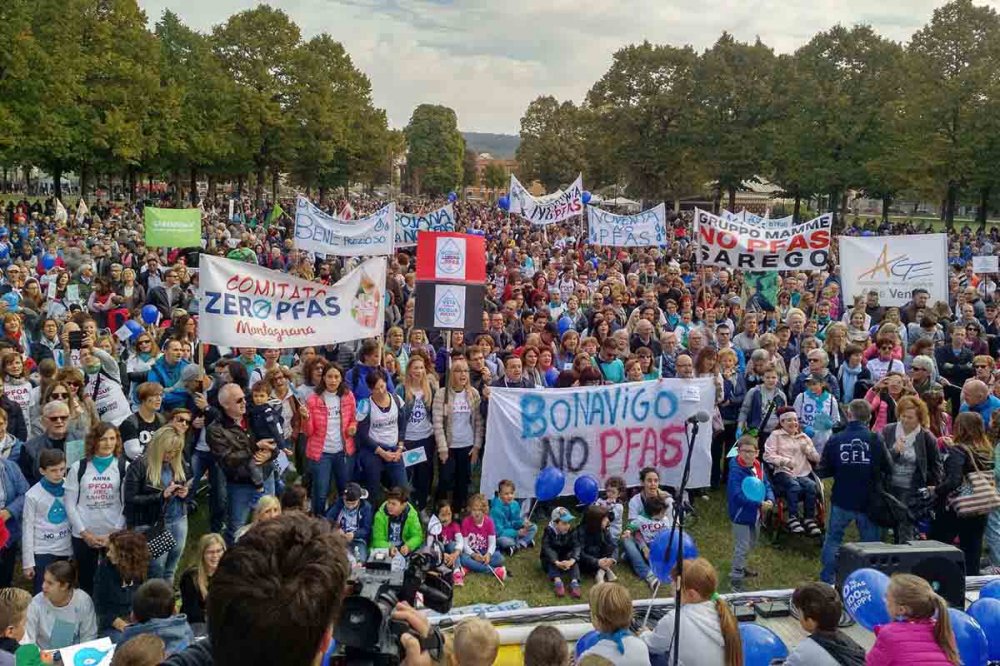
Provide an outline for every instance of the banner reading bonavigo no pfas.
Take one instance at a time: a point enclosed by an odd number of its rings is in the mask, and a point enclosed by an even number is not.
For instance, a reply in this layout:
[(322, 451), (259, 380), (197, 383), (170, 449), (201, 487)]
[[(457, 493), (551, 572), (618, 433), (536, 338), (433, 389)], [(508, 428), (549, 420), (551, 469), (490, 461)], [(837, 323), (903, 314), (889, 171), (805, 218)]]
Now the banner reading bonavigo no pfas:
[(872, 291), (878, 292), (880, 306), (904, 306), (910, 301), (913, 290), (918, 288), (927, 289), (931, 303), (948, 301), (948, 254), (946, 233), (919, 235), (876, 237), (839, 237), (842, 286), (842, 292), (847, 303), (854, 297)]
[(519, 214), (530, 222), (537, 225), (546, 225), (560, 222), (583, 213), (583, 199), (582, 174), (565, 190), (561, 190), (549, 195), (537, 198), (533, 197), (512, 173), (508, 198), (510, 203), (509, 210), (510, 214)]
[(699, 263), (703, 265), (718, 266), (734, 269), (760, 271), (817, 270), (826, 268), (831, 239), (832, 214), (825, 214), (808, 222), (780, 229), (769, 229), (751, 224), (727, 220), (696, 208), (695, 217), (695, 228), (699, 245)]
[(340, 219), (321, 210), (304, 197), (298, 196), (296, 205), (294, 243), (296, 248), (319, 254), (337, 256), (367, 256), (388, 255), (393, 253), (395, 210), (395, 204), (391, 203), (367, 217), (351, 220)]
[(395, 212), (395, 247), (408, 247), (415, 246), (417, 242), (417, 235), (419, 231), (451, 232), (455, 231), (455, 219), (452, 205), (448, 204), (438, 209), (425, 213), (413, 213)]
[(315, 346), (377, 336), (383, 332), (386, 259), (380, 256), (365, 261), (334, 285), (328, 286), (250, 264), (202, 254), (200, 266), (200, 336), (203, 342), (231, 347), (251, 345), (263, 348), (282, 348)]
[[(662, 484), (676, 486), (680, 483), (687, 451), (685, 420), (699, 411), (710, 412), (714, 404), (714, 388), (711, 379), (667, 380), (547, 390), (491, 388), (481, 489), (485, 493), (493, 493), (501, 479), (510, 479), (515, 482), (519, 496), (533, 496), (536, 476), (546, 466), (556, 466), (567, 475), (563, 494), (572, 494), (575, 480), (583, 475), (594, 475), (602, 484), (609, 476), (622, 476), (629, 486), (639, 485), (639, 470), (650, 465), (658, 470)], [(706, 487), (710, 480), (712, 427), (710, 423), (702, 423), (696, 440), (691, 468), (690, 488)]]
[(201, 247), (201, 212), (198, 208), (182, 209), (159, 208), (148, 206), (144, 208), (144, 220), (145, 244), (149, 247)]
[(665, 215), (665, 204), (660, 205), (634, 215), (620, 215), (608, 212), (592, 206), (586, 206), (589, 228), (589, 242), (594, 245), (621, 247), (638, 247), (661, 246), (668, 242), (667, 237)]

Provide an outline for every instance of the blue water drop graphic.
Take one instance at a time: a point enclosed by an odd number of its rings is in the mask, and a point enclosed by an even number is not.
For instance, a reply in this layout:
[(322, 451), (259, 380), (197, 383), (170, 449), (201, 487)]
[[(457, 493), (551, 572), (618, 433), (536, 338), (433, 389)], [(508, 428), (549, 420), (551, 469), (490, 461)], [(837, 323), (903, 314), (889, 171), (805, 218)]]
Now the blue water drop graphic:
[(82, 649), (75, 654), (74, 659), (74, 666), (95, 666), (100, 663), (109, 651), (103, 651), (93, 647)]
[(64, 504), (61, 500), (57, 498), (50, 507), (47, 517), (48, 521), (53, 524), (58, 524), (67, 521), (67, 516)]

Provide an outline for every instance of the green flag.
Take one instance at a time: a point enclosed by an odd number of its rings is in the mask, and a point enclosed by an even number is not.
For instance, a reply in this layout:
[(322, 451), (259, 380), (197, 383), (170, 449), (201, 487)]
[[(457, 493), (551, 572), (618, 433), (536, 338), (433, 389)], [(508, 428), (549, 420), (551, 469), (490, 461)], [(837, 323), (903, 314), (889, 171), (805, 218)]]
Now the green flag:
[(148, 247), (201, 247), (201, 212), (198, 208), (182, 209), (168, 209), (151, 207), (147, 206), (144, 211), (145, 242)]
[(267, 218), (265, 223), (265, 227), (268, 227), (281, 217), (284, 213), (283, 209), (277, 201), (271, 210)]

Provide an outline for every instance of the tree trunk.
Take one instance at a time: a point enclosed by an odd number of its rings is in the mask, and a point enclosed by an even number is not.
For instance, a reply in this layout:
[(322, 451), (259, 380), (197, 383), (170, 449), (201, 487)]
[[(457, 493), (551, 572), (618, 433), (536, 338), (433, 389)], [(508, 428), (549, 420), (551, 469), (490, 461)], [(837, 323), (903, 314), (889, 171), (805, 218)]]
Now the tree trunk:
[(216, 195), (216, 179), (213, 173), (207, 173), (207, 192), (206, 196), (214, 207)]
[(327, 188), (324, 186), (320, 186), (318, 189), (318, 198), (319, 196), (318, 202), (321, 207), (324, 204), (327, 192)]
[(54, 197), (61, 199), (62, 191), (62, 171), (61, 167), (57, 166), (53, 171), (52, 175), (53, 179)]
[(841, 219), (846, 222), (848, 205), (848, 195), (846, 191), (841, 194), (840, 203), (840, 213)]
[(197, 182), (197, 169), (193, 165), (190, 169), (190, 200), (193, 207), (197, 205), (199, 200)]
[(242, 198), (243, 191), (245, 178), (245, 174), (241, 173), (238, 177), (237, 184), (237, 197)]
[(882, 222), (885, 223), (889, 221), (889, 211), (892, 200), (891, 195), (887, 194), (883, 194), (882, 199)]
[(257, 208), (261, 208), (263, 204), (263, 193), (265, 173), (265, 167), (262, 163), (258, 165), (256, 174), (255, 191), (255, 205)]
[(721, 188), (716, 188), (713, 203), (713, 214), (720, 215), (721, 209), (721, 205), (722, 193)]
[(277, 203), (278, 199), (279, 177), (279, 170), (275, 167), (271, 169), (272, 187), (272, 204)]
[(793, 222), (796, 223), (800, 220), (801, 205), (801, 193), (798, 191), (796, 191), (794, 199)]
[(945, 210), (945, 220), (947, 231), (952, 231), (954, 227), (954, 223), (955, 211), (957, 203), (958, 187), (957, 183), (951, 181), (948, 186)]
[(980, 193), (980, 201), (977, 212), (977, 220), (980, 226), (980, 231), (985, 232), (987, 223), (989, 202), (992, 188), (988, 185), (981, 188)]
[(79, 189), (81, 197), (85, 197), (88, 189), (90, 172), (86, 164), (81, 166), (79, 175), (80, 185)]
[(735, 212), (736, 202), (736, 189), (733, 185), (728, 188), (728, 202), (729, 210)]
[(834, 229), (840, 231), (839, 221), (840, 223), (839, 214), (839, 193), (837, 189), (832, 189), (829, 194), (827, 204), (827, 211), (833, 213), (833, 217), (832, 224)]

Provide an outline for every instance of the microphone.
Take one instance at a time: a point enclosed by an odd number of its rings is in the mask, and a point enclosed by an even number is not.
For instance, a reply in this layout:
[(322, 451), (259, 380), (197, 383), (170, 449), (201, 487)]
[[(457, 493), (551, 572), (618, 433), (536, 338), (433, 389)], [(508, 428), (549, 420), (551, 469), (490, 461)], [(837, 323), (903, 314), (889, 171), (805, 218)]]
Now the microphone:
[(695, 413), (686, 419), (686, 424), (704, 423), (709, 421), (711, 417), (706, 411), (702, 410)]

